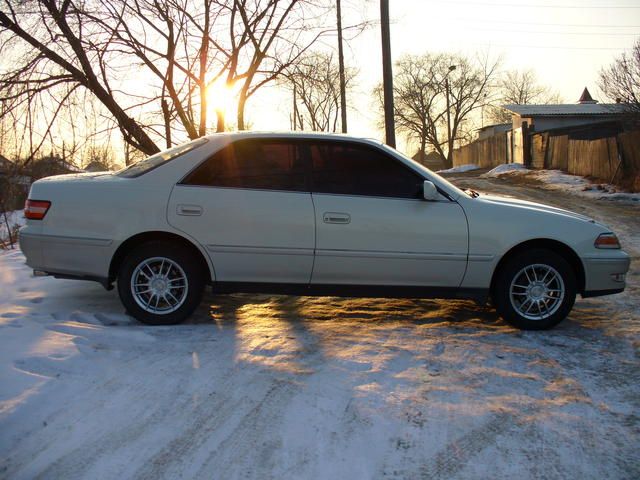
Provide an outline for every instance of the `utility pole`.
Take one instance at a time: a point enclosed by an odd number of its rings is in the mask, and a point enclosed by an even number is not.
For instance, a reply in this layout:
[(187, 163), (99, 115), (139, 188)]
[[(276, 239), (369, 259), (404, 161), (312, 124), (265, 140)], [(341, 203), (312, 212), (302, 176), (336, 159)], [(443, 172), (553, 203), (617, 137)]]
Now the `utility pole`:
[(336, 7), (337, 5), (337, 20), (338, 42), (339, 77), (340, 85), (341, 119), (341, 123), (342, 133), (347, 133), (347, 121), (346, 98), (346, 87), (344, 63), (342, 30), (341, 9), (341, 0), (337, 0)]
[(390, 41), (389, 8), (389, 4), (388, 0), (380, 0), (381, 18), (382, 53), (383, 63), (383, 88), (386, 143), (395, 149), (396, 143), (395, 139), (394, 116), (393, 83)]
[(296, 131), (297, 129), (298, 112), (297, 105), (297, 92), (296, 85), (294, 82), (293, 89), (293, 109), (292, 113), (293, 121), (293, 130)]
[(452, 148), (453, 142), (451, 129), (450, 110), (449, 87), (448, 75), (457, 68), (453, 65), (448, 67), (449, 68), (447, 73), (445, 77), (445, 89), (446, 99), (447, 121), (447, 143), (448, 147), (447, 158), (448, 162), (452, 160)]

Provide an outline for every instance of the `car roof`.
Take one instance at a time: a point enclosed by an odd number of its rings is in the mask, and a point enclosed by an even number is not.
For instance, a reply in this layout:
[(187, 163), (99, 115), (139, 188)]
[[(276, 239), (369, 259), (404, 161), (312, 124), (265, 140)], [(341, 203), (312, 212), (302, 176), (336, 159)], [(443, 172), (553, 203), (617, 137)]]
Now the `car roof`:
[(313, 140), (326, 140), (353, 141), (378, 145), (383, 144), (378, 140), (370, 138), (337, 133), (311, 132), (272, 131), (241, 131), (237, 132), (231, 132), (217, 133), (206, 136), (212, 139), (217, 139), (222, 137), (226, 137), (233, 140), (248, 139), (274, 138), (283, 139), (295, 139), (302, 140), (306, 139)]

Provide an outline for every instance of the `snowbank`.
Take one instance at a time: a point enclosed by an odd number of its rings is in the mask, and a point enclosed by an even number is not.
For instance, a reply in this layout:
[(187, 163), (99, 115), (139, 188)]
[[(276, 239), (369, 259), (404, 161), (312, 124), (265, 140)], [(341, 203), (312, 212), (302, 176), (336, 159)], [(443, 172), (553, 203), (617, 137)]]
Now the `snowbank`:
[(486, 178), (496, 178), (502, 175), (509, 174), (516, 174), (527, 173), (530, 171), (521, 164), (513, 163), (509, 164), (503, 164), (499, 165), (488, 172), (487, 172), (479, 177)]
[(480, 168), (478, 165), (470, 164), (464, 164), (466, 165), (462, 165), (448, 169), (443, 170), (439, 170), (435, 173), (443, 174), (441, 173), (461, 173), (476, 170)]
[(530, 176), (544, 183), (546, 188), (550, 190), (563, 190), (583, 197), (612, 200), (634, 202), (640, 202), (640, 193), (631, 193), (619, 191), (619, 187), (609, 184), (595, 184), (580, 176), (571, 175), (558, 170), (541, 170), (531, 172)]
[(600, 184), (591, 182), (583, 177), (574, 175), (568, 174), (560, 170), (530, 170), (519, 164), (503, 164), (480, 176), (483, 178), (497, 178), (503, 175), (525, 175), (529, 178), (542, 182), (542, 188), (549, 190), (560, 190), (586, 198), (609, 200), (634, 203), (636, 202), (640, 203), (640, 193), (631, 193), (620, 191), (618, 186), (604, 183)]

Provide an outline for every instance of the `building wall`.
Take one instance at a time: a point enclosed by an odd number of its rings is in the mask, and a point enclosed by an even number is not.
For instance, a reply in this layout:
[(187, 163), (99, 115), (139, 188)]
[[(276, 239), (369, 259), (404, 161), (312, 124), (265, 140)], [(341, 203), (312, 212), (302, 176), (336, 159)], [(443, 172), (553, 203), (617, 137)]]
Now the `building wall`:
[(614, 115), (595, 115), (591, 116), (583, 115), (570, 116), (565, 116), (533, 117), (530, 118), (514, 116), (513, 128), (521, 128), (522, 122), (526, 122), (531, 129), (539, 132), (553, 129), (592, 124), (618, 120), (621, 117)]

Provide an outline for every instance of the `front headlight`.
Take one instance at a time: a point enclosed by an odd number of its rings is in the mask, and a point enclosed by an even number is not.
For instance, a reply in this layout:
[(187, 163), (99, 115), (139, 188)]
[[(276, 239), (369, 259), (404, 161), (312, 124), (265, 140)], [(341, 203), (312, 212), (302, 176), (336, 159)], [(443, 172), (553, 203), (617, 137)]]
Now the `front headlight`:
[(620, 243), (617, 237), (614, 233), (608, 232), (610, 233), (603, 233), (598, 236), (594, 243), (595, 248), (602, 249), (621, 249)]

